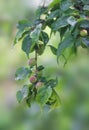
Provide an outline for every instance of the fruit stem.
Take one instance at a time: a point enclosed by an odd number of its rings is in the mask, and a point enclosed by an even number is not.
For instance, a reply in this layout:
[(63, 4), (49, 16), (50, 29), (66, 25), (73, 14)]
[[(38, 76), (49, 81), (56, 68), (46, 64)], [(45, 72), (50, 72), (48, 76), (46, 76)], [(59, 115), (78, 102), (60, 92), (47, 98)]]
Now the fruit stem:
[(35, 50), (35, 54), (36, 66), (36, 71), (37, 69), (37, 50)]

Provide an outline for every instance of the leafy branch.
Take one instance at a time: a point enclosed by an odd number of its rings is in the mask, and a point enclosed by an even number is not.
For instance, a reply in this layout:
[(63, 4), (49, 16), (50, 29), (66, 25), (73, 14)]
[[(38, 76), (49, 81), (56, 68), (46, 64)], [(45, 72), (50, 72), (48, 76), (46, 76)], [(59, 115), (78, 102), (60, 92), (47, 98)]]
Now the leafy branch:
[[(17, 70), (15, 76), (16, 74), (16, 80), (23, 80), (26, 78), (30, 79), (29, 80), (29, 84), (23, 86), (22, 90), (21, 90), (17, 92), (17, 99), (20, 103), (23, 99), (25, 99), (29, 107), (31, 103), (35, 101), (39, 103), (42, 107), (46, 105), (47, 105), (54, 108), (60, 106), (60, 99), (56, 91), (55, 92), (55, 88), (58, 84), (58, 83), (57, 79), (47, 79), (47, 77), (43, 75), (44, 66), (42, 65), (38, 65), (37, 60), (38, 62), (39, 55), (41, 56), (44, 52), (47, 45), (49, 46), (53, 54), (57, 57), (57, 62), (61, 56), (65, 59), (65, 65), (70, 56), (76, 54), (77, 52), (77, 48), (81, 46), (82, 47), (87, 49), (89, 46), (89, 3), (88, 1), (80, 0), (79, 1), (73, 0), (53, 0), (49, 5), (45, 7), (45, 5), (39, 7), (36, 12), (36, 20), (31, 24), (29, 20), (23, 20), (18, 23), (18, 31), (14, 41), (14, 45), (18, 43), (18, 41), (22, 40), (22, 49), (26, 54), (28, 58), (28, 66), (31, 66), (29, 67), (22, 67)], [(55, 45), (49, 45), (49, 41), (51, 38), (52, 34), (54, 34), (54, 37), (56, 32), (59, 32), (59, 36), (61, 40), (59, 41), (58, 46), (59, 47), (55, 48)], [(50, 35), (50, 39), (45, 27), (49, 27), (51, 31)], [(35, 52), (35, 57), (31, 58), (29, 53), (32, 53)]]

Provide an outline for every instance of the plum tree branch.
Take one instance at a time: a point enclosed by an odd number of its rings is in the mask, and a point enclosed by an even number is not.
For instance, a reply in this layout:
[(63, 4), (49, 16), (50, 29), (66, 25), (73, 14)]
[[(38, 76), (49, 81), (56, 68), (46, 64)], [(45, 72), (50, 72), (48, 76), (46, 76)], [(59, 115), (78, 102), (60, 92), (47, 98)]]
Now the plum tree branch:
[(37, 50), (35, 50), (35, 54), (36, 66), (36, 71), (37, 69)]

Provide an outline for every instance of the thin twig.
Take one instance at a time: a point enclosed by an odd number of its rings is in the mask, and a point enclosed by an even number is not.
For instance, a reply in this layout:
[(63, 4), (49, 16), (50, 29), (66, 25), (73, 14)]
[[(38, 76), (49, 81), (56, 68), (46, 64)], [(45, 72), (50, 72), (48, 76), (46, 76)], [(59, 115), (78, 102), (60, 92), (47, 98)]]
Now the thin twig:
[(37, 69), (37, 50), (35, 50), (35, 54), (36, 66), (36, 71)]
[(43, 8), (45, 5), (45, 0), (43, 0)]

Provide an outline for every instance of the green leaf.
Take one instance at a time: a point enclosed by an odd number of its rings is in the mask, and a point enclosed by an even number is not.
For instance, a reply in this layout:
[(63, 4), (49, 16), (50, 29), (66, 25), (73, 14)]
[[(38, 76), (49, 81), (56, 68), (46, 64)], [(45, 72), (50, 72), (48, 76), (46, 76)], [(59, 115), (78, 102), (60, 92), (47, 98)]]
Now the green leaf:
[(85, 37), (87, 38), (82, 38), (82, 40), (83, 44), (87, 47), (89, 47), (89, 37)]
[(40, 55), (42, 55), (43, 54), (45, 49), (45, 45), (44, 44), (39, 42), (37, 49), (37, 53)]
[(50, 3), (49, 8), (51, 8), (55, 6), (55, 5), (60, 3), (61, 0), (54, 0)]
[(34, 91), (33, 90), (34, 88), (32, 84), (28, 85), (28, 90), (29, 88), (27, 98), (26, 97), (26, 102), (29, 107), (31, 107), (31, 103), (33, 103), (35, 99), (35, 95), (36, 95)]
[(63, 0), (62, 2), (61, 0), (61, 4), (60, 7), (62, 11), (65, 11), (69, 9), (69, 7), (73, 5), (72, 2), (68, 1), (70, 0), (65, 1), (67, 0)]
[(75, 25), (72, 31), (71, 32), (74, 38), (77, 39), (80, 33), (80, 32), (79, 28)]
[(67, 18), (68, 20), (68, 16), (64, 16), (62, 17), (57, 19), (52, 25), (52, 29), (56, 31), (56, 30), (60, 30), (59, 29), (64, 27), (68, 25)]
[(83, 10), (89, 11), (89, 5), (84, 5)]
[(68, 28), (68, 26), (67, 26), (65, 27), (64, 27), (59, 30), (61, 39), (63, 38)]
[(22, 101), (23, 97), (22, 92), (19, 90), (16, 95), (17, 101), (20, 103)]
[(57, 50), (54, 46), (50, 45), (49, 46), (51, 50), (54, 55), (57, 55)]
[[(46, 21), (46, 27), (47, 25), (50, 29), (53, 23), (54, 23), (54, 19), (51, 19)], [(53, 31), (53, 30), (52, 29), (52, 31)]]
[(19, 90), (16, 95), (16, 97), (19, 103), (25, 98), (28, 96), (29, 90), (28, 85), (24, 85), (22, 89), (23, 90)]
[(41, 65), (37, 67), (37, 70), (40, 71), (44, 69), (44, 67), (45, 66)]
[(68, 23), (72, 26), (74, 26), (77, 22), (78, 21), (74, 18), (76, 17), (70, 16), (67, 20)]
[(31, 108), (31, 99), (29, 97), (26, 101), (26, 102), (29, 108), (30, 106)]
[(77, 40), (76, 38), (75, 46), (78, 47), (81, 45), (82, 41), (81, 37), (80, 36)]
[(57, 78), (55, 79), (51, 79), (48, 81), (46, 83), (47, 86), (51, 86), (52, 88), (57, 86), (58, 83), (58, 79)]
[(23, 95), (23, 99), (27, 97), (29, 93), (29, 89), (28, 85), (24, 85), (21, 91), (22, 95)]
[(59, 44), (57, 52), (57, 58), (59, 58), (59, 57), (66, 48), (72, 46), (74, 42), (74, 38), (70, 35), (69, 35)]
[(31, 37), (27, 35), (23, 40), (22, 45), (22, 49), (27, 55), (27, 57), (29, 57), (29, 53), (31, 53), (33, 48), (35, 45), (35, 43), (33, 43), (32, 39), (30, 38)]
[(82, 20), (79, 22), (80, 26), (80, 27), (85, 28), (89, 28), (89, 20)]
[(42, 87), (38, 90), (38, 92), (36, 98), (37, 102), (42, 106), (44, 106), (46, 104), (52, 93), (52, 89), (49, 85), (49, 87), (44, 87), (46, 86)]
[(37, 9), (36, 14), (36, 15), (39, 19), (41, 15), (46, 13), (48, 10), (46, 9), (48, 8), (43, 6), (42, 8), (41, 6)]
[(58, 9), (56, 10), (51, 12), (47, 18), (47, 20), (50, 20), (54, 18), (59, 16), (60, 14), (60, 10)]
[(50, 104), (50, 107), (54, 109), (55, 108), (57, 108), (61, 106), (61, 101), (56, 91), (53, 89), (52, 92), (52, 94), (47, 103), (49, 106)]
[(85, 4), (89, 4), (89, 1), (87, 0), (80, 0)]
[(35, 20), (34, 23), (36, 25), (40, 24), (41, 22), (43, 25), (44, 21), (44, 20), (38, 18), (38, 19)]
[(39, 37), (41, 30), (42, 24), (38, 24), (40, 25), (37, 25), (35, 29), (30, 33), (30, 37), (32, 38), (33, 42), (36, 42), (37, 43), (39, 39)]
[(31, 25), (30, 21), (25, 19), (26, 20), (22, 20), (18, 22), (17, 28), (21, 30), (24, 30), (26, 28), (30, 28), (31, 26)]
[(30, 24), (28, 20), (21, 20), (23, 21), (19, 21), (17, 28), (20, 30), (18, 31), (14, 40), (14, 44), (18, 43), (18, 41), (22, 39), (25, 35), (26, 34), (31, 30), (31, 28)]
[(48, 42), (49, 40), (49, 37), (47, 33), (43, 31), (42, 30), (39, 38), (39, 40), (43, 42), (45, 46)]
[(29, 69), (25, 67), (20, 67), (22, 68), (18, 68), (15, 74), (15, 80), (22, 80), (29, 76), (32, 72), (31, 73), (31, 69), (30, 71)]
[(20, 39), (21, 40), (22, 39), (25, 34), (26, 34), (27, 30), (19, 30), (16, 35), (16, 36), (14, 40), (14, 44), (18, 43)]
[(29, 108), (30, 106), (31, 108), (31, 104), (35, 101), (35, 93), (32, 93), (26, 100), (26, 102)]

